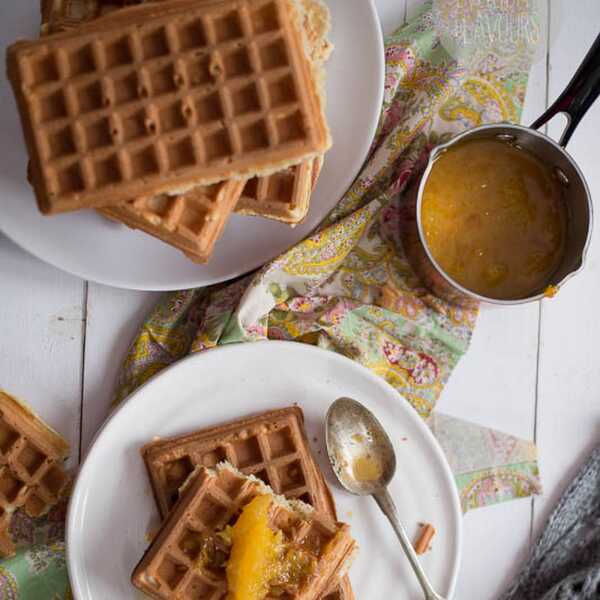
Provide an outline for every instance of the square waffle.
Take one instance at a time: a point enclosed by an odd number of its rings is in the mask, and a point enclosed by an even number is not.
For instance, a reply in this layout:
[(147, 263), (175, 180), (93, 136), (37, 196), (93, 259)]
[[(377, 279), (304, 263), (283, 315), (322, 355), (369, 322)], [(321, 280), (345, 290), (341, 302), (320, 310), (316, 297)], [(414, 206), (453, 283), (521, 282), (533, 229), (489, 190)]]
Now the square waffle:
[(163, 195), (141, 198), (116, 206), (97, 209), (102, 215), (125, 224), (132, 228), (141, 230), (179, 249), (195, 262), (206, 263), (212, 254), (214, 246), (239, 198), (245, 183), (234, 179), (207, 186), (202, 186), (181, 196), (175, 197)]
[(10, 395), (0, 391), (0, 555), (4, 557), (12, 556), (15, 552), (15, 547), (9, 535), (10, 522), (14, 511), (22, 508), (30, 517), (39, 517), (48, 512), (60, 499), (68, 482), (68, 478), (61, 465), (69, 453), (69, 446), (63, 438), (48, 427), (26, 407)]
[[(172, 438), (150, 442), (141, 451), (149, 476), (158, 508), (164, 520), (179, 498), (179, 489), (197, 467), (213, 468), (224, 459), (245, 474), (257, 476), (276, 492), (290, 499), (300, 499), (332, 519), (336, 518), (335, 505), (324, 478), (311, 453), (304, 429), (304, 417), (300, 407), (290, 407), (264, 413), (219, 426)], [(346, 576), (326, 600), (352, 600), (354, 596), (349, 580)]]
[[(300, 223), (308, 213), (311, 195), (323, 163), (323, 156), (312, 160), (308, 160), (268, 176), (256, 177), (249, 180), (235, 210), (240, 214), (274, 219), (294, 225)], [(100, 0), (46, 0), (46, 6), (42, 5), (42, 33), (60, 31), (75, 27), (100, 16), (119, 7), (119, 2), (104, 2)], [(303, 24), (311, 52), (311, 59), (317, 64), (322, 63), (329, 57), (332, 47), (326, 37), (330, 28), (328, 8), (319, 0), (302, 0), (305, 11)], [(117, 209), (101, 211), (105, 216), (122, 222), (131, 227), (138, 228), (137, 223), (148, 225), (148, 221), (137, 212), (135, 203), (128, 202), (128, 211)], [(171, 235), (156, 223), (152, 223), (145, 231), (169, 243)], [(192, 253), (188, 252), (190, 258), (199, 262), (206, 262), (196, 258)], [(167, 198), (163, 195), (161, 203), (167, 203)], [(144, 0), (136, 0), (141, 4)]]
[(173, 0), (123, 9), (70, 31), (12, 45), (7, 52), (8, 73), (16, 95), (31, 161), (35, 191), (41, 211), (51, 213), (121, 203), (136, 197), (188, 191), (194, 187), (234, 177), (240, 178), (269, 173), (325, 152), (331, 144), (311, 63), (306, 53), (300, 6), (293, 0)]
[[(226, 559), (225, 553), (217, 562), (204, 549), (226, 525), (234, 523), (243, 508), (256, 496), (274, 494), (263, 482), (253, 477), (246, 477), (226, 463), (222, 463), (214, 470), (201, 468), (193, 480), (187, 485), (182, 497), (165, 522), (157, 537), (132, 574), (132, 583), (149, 596), (162, 600), (172, 599), (219, 600), (227, 596), (227, 581), (223, 564)], [(307, 574), (301, 576), (292, 588), (278, 588), (270, 593), (268, 599), (285, 598), (289, 600), (313, 600), (320, 597), (332, 581), (337, 581), (340, 575), (348, 566), (356, 550), (356, 544), (349, 534), (349, 528), (301, 503), (293, 504), (281, 498), (274, 497), (269, 511), (272, 527), (283, 532), (287, 550), (297, 553), (316, 567)]]

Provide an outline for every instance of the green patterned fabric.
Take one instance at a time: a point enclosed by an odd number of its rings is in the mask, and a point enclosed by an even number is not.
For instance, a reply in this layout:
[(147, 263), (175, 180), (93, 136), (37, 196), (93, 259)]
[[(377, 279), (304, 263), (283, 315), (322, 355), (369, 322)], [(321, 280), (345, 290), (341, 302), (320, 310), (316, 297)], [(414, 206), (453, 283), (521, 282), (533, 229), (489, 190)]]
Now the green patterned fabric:
[(22, 511), (16, 512), (11, 522), (10, 534), (19, 549), (14, 557), (0, 561), (0, 600), (71, 600), (72, 596), (68, 582), (65, 552), (65, 529), (66, 501), (64, 501), (46, 516), (36, 520), (29, 517)]
[[(432, 412), (453, 369), (468, 348), (478, 313), (447, 304), (422, 288), (409, 267), (398, 238), (398, 221), (402, 213), (402, 191), (434, 146), (463, 129), (489, 121), (518, 121), (527, 83), (527, 65), (512, 65), (488, 54), (467, 71), (446, 53), (433, 31), (430, 2), (414, 20), (386, 39), (385, 106), (365, 169), (316, 233), (255, 273), (237, 281), (205, 289), (180, 291), (166, 296), (144, 324), (123, 365), (116, 398), (122, 400), (148, 378), (189, 353), (203, 351), (221, 344), (269, 339), (282, 339), (314, 344), (345, 355), (367, 366), (397, 389), (429, 423), (445, 450), (454, 470), (464, 509), (531, 494), (540, 489), (533, 445)], [(17, 556), (0, 564), (0, 599), (59, 600), (70, 598), (64, 555), (64, 506), (36, 523), (18, 513), (11, 530), (20, 547)]]

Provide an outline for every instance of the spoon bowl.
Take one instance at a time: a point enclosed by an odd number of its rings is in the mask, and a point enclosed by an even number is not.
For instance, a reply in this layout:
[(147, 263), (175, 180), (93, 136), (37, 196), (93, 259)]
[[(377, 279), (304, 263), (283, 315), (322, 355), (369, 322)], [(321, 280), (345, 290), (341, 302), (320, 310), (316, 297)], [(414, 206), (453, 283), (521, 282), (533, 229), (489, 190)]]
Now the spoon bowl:
[(341, 398), (332, 404), (326, 416), (326, 445), (332, 468), (343, 487), (351, 493), (359, 495), (371, 495), (388, 485), (393, 478), (396, 468), (396, 457), (391, 440), (373, 413), (357, 401), (347, 398)]

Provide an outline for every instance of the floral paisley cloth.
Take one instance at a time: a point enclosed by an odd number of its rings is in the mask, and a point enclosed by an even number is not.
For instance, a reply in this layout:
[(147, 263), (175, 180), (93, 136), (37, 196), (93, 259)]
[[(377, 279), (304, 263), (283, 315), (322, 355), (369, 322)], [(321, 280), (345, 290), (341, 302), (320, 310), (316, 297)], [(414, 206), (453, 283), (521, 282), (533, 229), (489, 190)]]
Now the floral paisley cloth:
[[(482, 58), (476, 68), (464, 69), (445, 52), (434, 32), (430, 3), (425, 3), (419, 16), (387, 38), (384, 106), (376, 136), (363, 172), (316, 233), (258, 271), (235, 282), (202, 289), (180, 291), (167, 296), (146, 320), (126, 359), (119, 378), (117, 402), (124, 398), (150, 377), (191, 352), (199, 352), (222, 344), (272, 339), (306, 342), (346, 355), (373, 370), (393, 386), (427, 421), (445, 451), (454, 472), (464, 510), (538, 492), (540, 488), (534, 447), (529, 442), (432, 412), (447, 380), (468, 347), (478, 312), (449, 305), (422, 288), (407, 263), (398, 235), (403, 189), (426, 160), (430, 150), (462, 129), (490, 121), (518, 121), (526, 87), (528, 64), (510, 65), (493, 53)], [(0, 600), (70, 600), (64, 552), (64, 506), (37, 522), (19, 514), (13, 521), (13, 536), (20, 546), (16, 557), (0, 562)]]
[(72, 600), (67, 574), (65, 551), (65, 532), (66, 500), (42, 518), (34, 520), (21, 511), (16, 512), (11, 523), (10, 534), (18, 549), (17, 554), (12, 558), (0, 561), (0, 600)]

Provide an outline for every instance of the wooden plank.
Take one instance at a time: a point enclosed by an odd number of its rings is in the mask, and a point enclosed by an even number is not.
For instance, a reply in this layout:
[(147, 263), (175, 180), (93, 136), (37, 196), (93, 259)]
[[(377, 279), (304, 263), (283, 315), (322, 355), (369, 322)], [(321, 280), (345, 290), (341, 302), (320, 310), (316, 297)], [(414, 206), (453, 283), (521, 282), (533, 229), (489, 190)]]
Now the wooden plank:
[(90, 283), (88, 293), (85, 364), (83, 384), (82, 427), (82, 455), (86, 452), (96, 432), (109, 414), (115, 389), (116, 376), (128, 349), (141, 323), (161, 297), (160, 293), (143, 292), (123, 290)]
[(410, 20), (418, 11), (423, 3), (423, 0), (406, 0), (406, 20)]
[(384, 35), (388, 35), (397, 29), (405, 21), (406, 13), (406, 0), (391, 1), (389, 0), (375, 0), (375, 3), (383, 29)]
[(0, 294), (2, 305), (0, 312), (0, 387), (27, 402), (44, 419), (67, 439), (71, 446), (70, 464), (76, 464), (79, 453), (83, 322), (83, 297), (84, 283), (79, 279), (64, 273), (30, 256), (0, 234)]
[(475, 510), (465, 515), (462, 562), (455, 596), (456, 600), (478, 600), (498, 598), (522, 567), (528, 555), (529, 549), (529, 526), (531, 511), (531, 500), (523, 499)]
[[(598, 428), (600, 421), (600, 370), (598, 364), (598, 341), (600, 337), (600, 321), (598, 314), (600, 291), (600, 240), (598, 236), (598, 219), (596, 218), (595, 237), (592, 243), (585, 271), (566, 285), (555, 299), (544, 302), (542, 314), (540, 358), (537, 437), (540, 450), (545, 496), (535, 502), (535, 534), (539, 532), (549, 512), (554, 506), (563, 488), (571, 479), (580, 463), (598, 442)], [(572, 76), (597, 35), (600, 21), (600, 3), (596, 0), (580, 0), (574, 10), (572, 3), (562, 0), (560, 14), (552, 3), (551, 26), (556, 37), (550, 55), (549, 97), (551, 102), (559, 95)], [(600, 103), (597, 102), (582, 122), (570, 143), (568, 149), (586, 176), (594, 199), (600, 197), (600, 172), (598, 168), (598, 133), (600, 129)], [(549, 127), (550, 134), (557, 139), (565, 123), (559, 119)]]
[[(519, 307), (483, 309), (472, 342), (472, 346), (452, 377), (438, 405), (438, 410), (527, 439), (533, 439), (536, 372), (538, 311), (535, 303)], [(456, 597), (468, 599), (495, 597), (521, 564), (519, 558), (528, 547), (531, 517), (531, 501), (519, 501), (494, 507), (479, 509), (465, 516), (465, 546)]]

